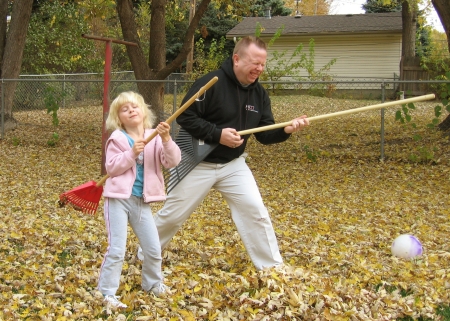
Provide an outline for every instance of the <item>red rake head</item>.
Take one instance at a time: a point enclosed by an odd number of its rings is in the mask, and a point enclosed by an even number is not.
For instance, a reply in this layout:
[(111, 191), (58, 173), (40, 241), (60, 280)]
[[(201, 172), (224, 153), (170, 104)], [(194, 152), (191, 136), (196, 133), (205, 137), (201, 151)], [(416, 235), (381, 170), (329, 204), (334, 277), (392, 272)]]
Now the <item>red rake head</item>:
[(71, 190), (60, 195), (60, 199), (59, 203), (62, 207), (67, 204), (71, 204), (75, 209), (83, 212), (89, 214), (94, 215), (98, 207), (100, 199), (102, 195), (103, 191), (103, 186), (97, 186), (97, 183), (94, 181), (90, 181)]

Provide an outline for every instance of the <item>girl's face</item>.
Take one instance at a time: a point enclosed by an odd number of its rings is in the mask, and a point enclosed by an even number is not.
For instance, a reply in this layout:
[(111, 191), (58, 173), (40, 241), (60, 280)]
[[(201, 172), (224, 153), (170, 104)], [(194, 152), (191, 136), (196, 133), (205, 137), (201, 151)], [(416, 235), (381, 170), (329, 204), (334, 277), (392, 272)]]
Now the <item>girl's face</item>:
[(143, 114), (139, 106), (136, 105), (132, 103), (126, 103), (120, 107), (118, 115), (121, 123), (124, 129), (138, 127), (138, 126), (142, 126), (143, 122)]

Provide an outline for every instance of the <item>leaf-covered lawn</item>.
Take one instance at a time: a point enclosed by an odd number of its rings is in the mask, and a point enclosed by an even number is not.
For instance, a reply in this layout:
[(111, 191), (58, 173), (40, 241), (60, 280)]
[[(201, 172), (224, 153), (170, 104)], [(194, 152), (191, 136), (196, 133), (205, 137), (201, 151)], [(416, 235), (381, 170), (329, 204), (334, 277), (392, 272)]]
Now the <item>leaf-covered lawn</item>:
[[(107, 244), (101, 201), (97, 216), (82, 214), (69, 207), (59, 208), (57, 202), (59, 194), (91, 180), (100, 179), (102, 106), (63, 109), (59, 112), (60, 126), (52, 129), (51, 116), (42, 111), (15, 113), (21, 125), (0, 141), (0, 237), (0, 320), (346, 320), (422, 320), (443, 318), (435, 312), (450, 305), (450, 248), (449, 197), (450, 191), (448, 138), (426, 128), (433, 116), (434, 102), (417, 103), (412, 115), (417, 128), (394, 121), (395, 106), (387, 109), (385, 115), (386, 144), (384, 148), (385, 160), (380, 162), (380, 123), (379, 110), (316, 122), (283, 144), (263, 146), (252, 139), (248, 147), (248, 163), (254, 173), (274, 224), (285, 266), (261, 272), (255, 270), (239, 238), (225, 202), (218, 193), (212, 191), (175, 237), (164, 255), (163, 270), (173, 294), (165, 298), (157, 298), (140, 290), (140, 261), (136, 259), (137, 240), (130, 230), (121, 286), (117, 294), (130, 307), (121, 311), (106, 310), (96, 287), (99, 269)], [(301, 96), (274, 96), (272, 100), (277, 121), (282, 122), (304, 113), (311, 116), (379, 103), (375, 101), (358, 101)], [(412, 262), (391, 256), (390, 247), (396, 236), (406, 233), (413, 234), (423, 243), (424, 255)], [(47, 142), (55, 131), (59, 134), (59, 140), (53, 148)], [(163, 204), (152, 204), (154, 212)], [(420, 135), (422, 139), (415, 142), (413, 135)]]

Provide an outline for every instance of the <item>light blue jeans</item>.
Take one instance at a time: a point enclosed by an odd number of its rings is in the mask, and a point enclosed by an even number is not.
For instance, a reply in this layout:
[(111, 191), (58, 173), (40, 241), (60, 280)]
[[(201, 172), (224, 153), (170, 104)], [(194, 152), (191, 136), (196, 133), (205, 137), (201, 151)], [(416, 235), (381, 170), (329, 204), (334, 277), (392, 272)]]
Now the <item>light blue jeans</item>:
[(115, 295), (120, 283), (120, 278), (126, 249), (128, 221), (139, 242), (144, 256), (144, 260), (142, 264), (142, 286), (145, 291), (149, 291), (152, 287), (157, 286), (162, 282), (163, 278), (161, 270), (162, 259), (158, 233), (155, 224), (150, 205), (144, 202), (142, 198), (132, 196), (128, 199), (105, 198), (104, 207), (104, 215), (108, 237), (108, 246), (100, 271), (98, 286), (98, 290), (105, 295)]
[(212, 187), (220, 192), (226, 201), (231, 211), (232, 218), (245, 247), (255, 267), (260, 270), (282, 264), (282, 258), (280, 254), (276, 236), (267, 210), (263, 203), (259, 190), (252, 174), (245, 161), (244, 155), (226, 164), (218, 164), (202, 162), (193, 169), (169, 194), (163, 208), (156, 213), (155, 222), (157, 227), (162, 248), (164, 249), (182, 225), (190, 216), (207, 195)]

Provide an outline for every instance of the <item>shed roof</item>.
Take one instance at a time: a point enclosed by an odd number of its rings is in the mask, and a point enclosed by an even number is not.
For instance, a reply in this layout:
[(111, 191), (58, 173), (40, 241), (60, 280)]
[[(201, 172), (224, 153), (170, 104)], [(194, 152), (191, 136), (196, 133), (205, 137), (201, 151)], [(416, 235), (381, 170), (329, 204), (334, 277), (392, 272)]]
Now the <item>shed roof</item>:
[(262, 17), (246, 17), (225, 35), (229, 38), (254, 34), (258, 23), (262, 26), (261, 36), (267, 35), (268, 36), (273, 35), (282, 26), (284, 26), (283, 35), (288, 35), (293, 36), (297, 35), (318, 34), (357, 33), (402, 32), (402, 19), (401, 12), (392, 12), (388, 13), (351, 14), (343, 15), (335, 15), (303, 16), (299, 17), (291, 16), (274, 16), (269, 19)]

